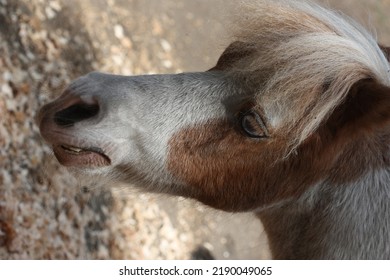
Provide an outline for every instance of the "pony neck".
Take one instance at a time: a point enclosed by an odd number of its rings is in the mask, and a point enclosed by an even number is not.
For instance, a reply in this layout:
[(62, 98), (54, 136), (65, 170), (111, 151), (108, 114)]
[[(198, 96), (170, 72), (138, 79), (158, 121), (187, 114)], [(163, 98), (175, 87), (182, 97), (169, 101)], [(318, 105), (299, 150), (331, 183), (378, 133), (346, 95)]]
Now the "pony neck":
[(262, 211), (257, 214), (262, 221), (269, 240), (270, 248), (274, 259), (390, 259), (390, 185), (390, 173), (388, 168), (379, 170), (368, 173), (357, 182), (346, 185), (333, 186), (324, 182), (299, 200), (289, 201), (282, 206), (270, 208)]

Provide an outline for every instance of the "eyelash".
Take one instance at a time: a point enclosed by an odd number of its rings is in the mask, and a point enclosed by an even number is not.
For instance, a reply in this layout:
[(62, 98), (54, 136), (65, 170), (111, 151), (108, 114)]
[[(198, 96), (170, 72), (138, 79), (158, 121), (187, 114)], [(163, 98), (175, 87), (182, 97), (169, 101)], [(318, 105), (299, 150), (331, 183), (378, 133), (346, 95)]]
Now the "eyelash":
[(253, 138), (261, 139), (270, 137), (266, 126), (264, 122), (259, 113), (252, 109), (246, 111), (239, 114), (239, 120), (238, 118), (240, 128), (248, 137)]

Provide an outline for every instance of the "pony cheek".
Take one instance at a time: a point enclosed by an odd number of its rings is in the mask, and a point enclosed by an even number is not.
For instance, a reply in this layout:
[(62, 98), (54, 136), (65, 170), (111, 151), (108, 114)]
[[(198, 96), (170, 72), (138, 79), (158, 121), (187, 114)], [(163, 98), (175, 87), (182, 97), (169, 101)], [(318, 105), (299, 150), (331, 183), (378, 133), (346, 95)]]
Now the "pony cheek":
[(168, 170), (173, 177), (181, 182), (188, 187), (188, 193), (183, 195), (194, 198), (212, 207), (229, 211), (241, 211), (254, 209), (264, 202), (259, 197), (263, 193), (260, 186), (259, 169), (264, 168), (261, 163), (260, 157), (255, 155), (256, 150), (230, 127), (228, 123), (221, 121), (217, 121), (212, 124), (185, 129), (175, 134), (169, 141), (168, 165)]

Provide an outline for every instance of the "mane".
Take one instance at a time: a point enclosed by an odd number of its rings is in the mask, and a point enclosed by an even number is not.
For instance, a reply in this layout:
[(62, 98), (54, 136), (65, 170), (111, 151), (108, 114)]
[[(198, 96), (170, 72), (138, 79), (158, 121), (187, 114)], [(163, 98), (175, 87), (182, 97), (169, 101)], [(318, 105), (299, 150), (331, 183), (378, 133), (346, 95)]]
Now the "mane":
[(244, 1), (240, 10), (240, 14), (235, 17), (232, 38), (240, 43), (233, 52), (250, 54), (244, 56), (232, 65), (230, 69), (231, 73), (245, 77), (255, 91), (258, 104), (267, 104), (269, 111), (265, 112), (271, 125), (282, 127), (282, 131), (292, 131), (295, 135), (289, 146), (289, 154), (312, 134), (337, 106), (342, 103), (352, 86), (361, 79), (371, 79), (376, 80), (382, 84), (390, 86), (389, 64), (384, 54), (379, 47), (374, 37), (360, 25), (347, 17), (313, 3), (302, 1)]

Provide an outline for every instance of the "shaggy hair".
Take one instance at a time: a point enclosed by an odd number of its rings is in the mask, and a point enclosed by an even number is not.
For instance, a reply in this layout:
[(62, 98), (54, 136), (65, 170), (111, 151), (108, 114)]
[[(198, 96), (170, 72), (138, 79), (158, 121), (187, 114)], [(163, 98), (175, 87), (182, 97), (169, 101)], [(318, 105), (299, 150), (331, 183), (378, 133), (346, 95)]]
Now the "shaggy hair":
[(376, 80), (382, 84), (390, 86), (389, 64), (373, 36), (357, 23), (335, 12), (330, 11), (316, 4), (303, 1), (285, 1), (281, 0), (271, 1), (243, 1), (240, 13), (235, 20), (236, 24), (233, 28), (233, 39), (241, 43), (236, 45), (234, 52), (247, 54), (233, 64), (230, 70), (234, 75), (239, 75), (246, 78), (255, 88), (258, 104), (264, 104), (267, 111), (265, 115), (269, 116), (271, 125), (279, 125), (284, 132), (289, 131), (295, 135), (292, 139), (289, 147), (289, 154), (315, 131), (337, 106), (342, 103), (352, 86), (361, 79), (371, 79)]

